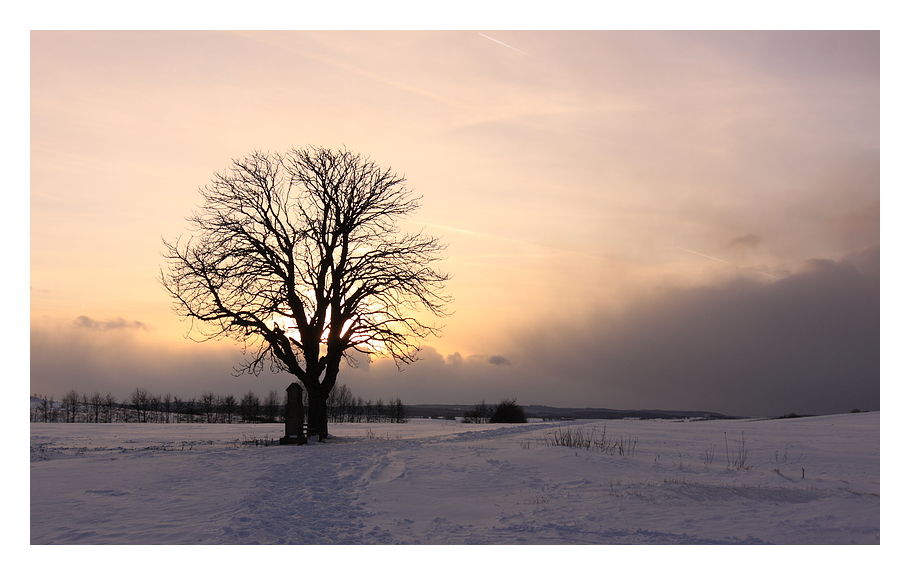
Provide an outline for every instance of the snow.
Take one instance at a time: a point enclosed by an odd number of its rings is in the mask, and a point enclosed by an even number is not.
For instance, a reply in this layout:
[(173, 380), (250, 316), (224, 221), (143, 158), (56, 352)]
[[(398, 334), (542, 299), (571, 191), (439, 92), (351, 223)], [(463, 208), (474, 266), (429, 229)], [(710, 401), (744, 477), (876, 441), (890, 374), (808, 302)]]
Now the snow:
[[(328, 442), (303, 446), (261, 445), (282, 436), (283, 425), (145, 424), (31, 424), (30, 537), (31, 544), (734, 544), (878, 544), (880, 540), (879, 413), (860, 413), (795, 419), (687, 421), (659, 420), (540, 422), (518, 425), (475, 425), (443, 420), (413, 420), (405, 424), (334, 424)], [(554, 446), (547, 439), (570, 431), (596, 438), (611, 437), (634, 441), (634, 453)]]

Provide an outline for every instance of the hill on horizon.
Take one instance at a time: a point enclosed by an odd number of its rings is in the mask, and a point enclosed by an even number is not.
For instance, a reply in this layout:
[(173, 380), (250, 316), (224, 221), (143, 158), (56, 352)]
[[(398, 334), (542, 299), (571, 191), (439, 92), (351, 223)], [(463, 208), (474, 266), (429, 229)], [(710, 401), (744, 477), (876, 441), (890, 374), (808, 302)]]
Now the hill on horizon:
[[(659, 419), (698, 418), (705, 419), (737, 419), (741, 416), (733, 416), (707, 411), (659, 410), (621, 410), (602, 408), (563, 408), (538, 405), (528, 405), (523, 407), (526, 416), (530, 418), (555, 419), (622, 419), (626, 418)], [(467, 410), (473, 409), (476, 405), (456, 404), (420, 404), (410, 405), (406, 404), (405, 408), (408, 417), (426, 417), (441, 418), (462, 417)]]

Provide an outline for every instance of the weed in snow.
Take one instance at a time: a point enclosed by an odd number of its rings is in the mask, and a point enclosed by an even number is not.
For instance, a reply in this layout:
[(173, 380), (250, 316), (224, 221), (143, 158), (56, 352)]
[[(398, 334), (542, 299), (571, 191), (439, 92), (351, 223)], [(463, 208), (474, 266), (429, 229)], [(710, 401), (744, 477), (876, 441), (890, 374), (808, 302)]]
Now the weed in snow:
[(731, 463), (731, 455), (727, 438), (726, 432), (724, 432), (726, 454), (727, 456), (727, 468), (741, 470), (752, 468), (746, 466), (746, 461), (748, 454), (745, 444), (744, 432), (742, 432), (742, 437), (741, 441), (737, 447), (737, 453), (732, 454), (733, 458)]
[(576, 428), (571, 429), (557, 428), (546, 434), (543, 440), (547, 446), (560, 446), (578, 449), (595, 450), (612, 455), (617, 454), (624, 457), (633, 457), (637, 443), (637, 438), (620, 434), (616, 437), (607, 434), (606, 425), (601, 432), (598, 437), (597, 430)]

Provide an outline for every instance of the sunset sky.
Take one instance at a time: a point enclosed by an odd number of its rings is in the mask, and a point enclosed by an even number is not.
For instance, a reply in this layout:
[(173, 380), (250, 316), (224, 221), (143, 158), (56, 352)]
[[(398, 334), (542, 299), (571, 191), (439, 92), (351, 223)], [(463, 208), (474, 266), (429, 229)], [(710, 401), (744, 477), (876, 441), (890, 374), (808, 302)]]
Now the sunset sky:
[(285, 389), (288, 374), (232, 377), (242, 350), (232, 342), (194, 343), (157, 280), (165, 240), (187, 233), (187, 218), (213, 173), (254, 150), (282, 151), (308, 145), (346, 147), (404, 175), (423, 205), (402, 227), (441, 236), (448, 247), (442, 269), (451, 274), (452, 315), (444, 320), (443, 337), (426, 340), (421, 361), (399, 372), (387, 360), (343, 370), (339, 381), (367, 399), (400, 397), (405, 404), (494, 402), (515, 397), (519, 403), (574, 407), (710, 410), (736, 415), (816, 414), (879, 409), (880, 64), (878, 32), (578, 32), (449, 31), (441, 32), (31, 32), (30, 61), (30, 392), (59, 396), (72, 389), (125, 396), (136, 387), (183, 396)]

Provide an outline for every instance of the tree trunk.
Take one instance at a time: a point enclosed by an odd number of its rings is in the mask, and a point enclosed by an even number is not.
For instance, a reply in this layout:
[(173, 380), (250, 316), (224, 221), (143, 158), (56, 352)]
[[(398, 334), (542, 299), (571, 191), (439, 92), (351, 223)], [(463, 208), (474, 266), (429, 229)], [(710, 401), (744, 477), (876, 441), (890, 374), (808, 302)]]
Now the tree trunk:
[(318, 435), (320, 443), (328, 438), (328, 417), (327, 402), (330, 394), (335, 385), (340, 365), (341, 353), (328, 360), (322, 383), (316, 377), (306, 383), (306, 387), (308, 394), (308, 435)]
[(307, 435), (318, 435), (320, 441), (324, 441), (328, 436), (327, 426), (328, 422), (327, 411), (327, 394), (323, 394), (319, 386), (312, 390), (308, 390), (308, 400)]

